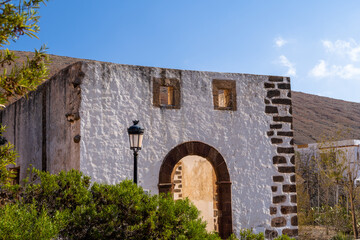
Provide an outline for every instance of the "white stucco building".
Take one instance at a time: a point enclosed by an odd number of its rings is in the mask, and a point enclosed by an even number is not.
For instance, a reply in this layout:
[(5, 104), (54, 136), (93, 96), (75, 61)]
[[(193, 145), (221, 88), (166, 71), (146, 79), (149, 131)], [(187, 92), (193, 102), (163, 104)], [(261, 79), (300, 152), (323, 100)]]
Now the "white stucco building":
[[(145, 129), (143, 147), (139, 154), (139, 185), (155, 194), (172, 191), (177, 198), (191, 197), (184, 179), (191, 179), (192, 172), (203, 168), (190, 165), (179, 168), (179, 163), (194, 162), (188, 158), (192, 156), (199, 162), (210, 162), (213, 169), (204, 174), (214, 177), (196, 179), (211, 179), (206, 191), (213, 191), (213, 197), (201, 199), (204, 194), (197, 194), (198, 202), (205, 201), (210, 212), (212, 206), (214, 212), (206, 215), (217, 219), (215, 228), (223, 238), (243, 228), (252, 228), (258, 232), (263, 230), (268, 238), (281, 234), (297, 236), (297, 216), (290, 79), (285, 77), (166, 69), (95, 62), (78, 62), (61, 71), (25, 98), (14, 103), (1, 112), (1, 122), (9, 127), (5, 137), (16, 146), (19, 153), (20, 178), (24, 178), (26, 170), (29, 164), (52, 173), (75, 168), (92, 177), (93, 181), (113, 183), (132, 178), (133, 162), (132, 152), (129, 148), (127, 129), (136, 118)], [(197, 189), (196, 183), (192, 188)], [(186, 172), (187, 176), (181, 177)]]
[(350, 140), (334, 141), (327, 142), (321, 143), (315, 143), (300, 145), (295, 145), (295, 151), (299, 152), (299, 157), (301, 161), (315, 161), (315, 159), (320, 158), (322, 153), (335, 154), (338, 158), (340, 163), (348, 164), (348, 169), (351, 169), (359, 178), (355, 181), (360, 184), (360, 140), (352, 139), (348, 139)]

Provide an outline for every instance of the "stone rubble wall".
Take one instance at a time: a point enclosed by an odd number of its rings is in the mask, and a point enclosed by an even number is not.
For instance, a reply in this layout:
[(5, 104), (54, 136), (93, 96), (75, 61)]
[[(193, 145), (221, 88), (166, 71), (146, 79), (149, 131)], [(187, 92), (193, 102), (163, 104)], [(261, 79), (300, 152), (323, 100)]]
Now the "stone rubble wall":
[(292, 118), (291, 92), (290, 89), (290, 79), (282, 77), (269, 77), (268, 81), (263, 84), (267, 92), (265, 99), (266, 106), (265, 113), (273, 117), (269, 127), (268, 135), (272, 144), (276, 147), (277, 154), (272, 159), (274, 166), (276, 166), (278, 172), (272, 177), (272, 184), (271, 188), (273, 192), (272, 204), (270, 207), (270, 213), (272, 217), (271, 222), (271, 226), (275, 229), (267, 229), (265, 235), (275, 237), (282, 234), (286, 234), (290, 236), (298, 236), (298, 230), (297, 207), (295, 176), (295, 163)]
[(20, 180), (25, 178), (30, 165), (35, 168), (48, 171), (51, 173), (57, 173), (62, 170), (80, 169), (80, 132), (79, 111), (81, 96), (80, 82), (83, 75), (79, 69), (82, 63), (76, 63), (61, 71), (43, 84), (35, 91), (8, 106), (0, 112), (0, 119), (2, 124), (7, 126), (7, 130), (4, 135), (7, 140), (15, 145), (19, 157), (16, 161), (16, 167), (20, 167)]

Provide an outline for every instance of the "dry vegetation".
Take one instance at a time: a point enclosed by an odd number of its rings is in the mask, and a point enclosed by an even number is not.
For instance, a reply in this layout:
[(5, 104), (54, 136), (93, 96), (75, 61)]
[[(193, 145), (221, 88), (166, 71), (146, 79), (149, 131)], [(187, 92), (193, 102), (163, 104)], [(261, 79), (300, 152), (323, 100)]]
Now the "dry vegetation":
[[(81, 59), (68, 57), (53, 55), (49, 54), (51, 62), (49, 69), (50, 70), (49, 75), (50, 78), (52, 76), (60, 70), (71, 64), (72, 64), (78, 61), (84, 60), (85, 59)], [(21, 63), (26, 61), (27, 57), (32, 57), (34, 54), (31, 52), (18, 51), (14, 51), (16, 56), (19, 57), (16, 61), (17, 64), (21, 64)], [(0, 66), (0, 71), (3, 71), (3, 67)], [(12, 67), (13, 66), (9, 66), (8, 69)]]
[(326, 227), (320, 226), (299, 226), (299, 240), (328, 240), (335, 236), (336, 236), (336, 231), (333, 229), (328, 229), (327, 231)]

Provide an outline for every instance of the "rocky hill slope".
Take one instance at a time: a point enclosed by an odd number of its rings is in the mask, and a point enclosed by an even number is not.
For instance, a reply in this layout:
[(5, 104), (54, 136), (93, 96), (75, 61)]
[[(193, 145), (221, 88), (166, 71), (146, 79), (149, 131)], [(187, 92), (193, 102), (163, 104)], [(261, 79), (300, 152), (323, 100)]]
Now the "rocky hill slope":
[(293, 122), (295, 143), (298, 144), (312, 143), (321, 140), (322, 136), (331, 136), (338, 130), (342, 131), (343, 136), (339, 136), (339, 140), (348, 139), (360, 139), (360, 103), (350, 102), (308, 94), (292, 91), (293, 115)]
[[(344, 132), (348, 132), (341, 138), (346, 139), (360, 139), (360, 103), (350, 102), (298, 92), (292, 91), (293, 115), (293, 122), (295, 143), (298, 144), (312, 143), (320, 140), (324, 136), (332, 135), (337, 130), (341, 130)], [(52, 62), (50, 65), (50, 77), (61, 69), (71, 64), (85, 59), (72, 58), (54, 55), (49, 55)], [(20, 61), (26, 60), (26, 57), (33, 54), (29, 52), (16, 51), (17, 56), (21, 57), (17, 60)], [(2, 71), (1, 66), (0, 71)]]

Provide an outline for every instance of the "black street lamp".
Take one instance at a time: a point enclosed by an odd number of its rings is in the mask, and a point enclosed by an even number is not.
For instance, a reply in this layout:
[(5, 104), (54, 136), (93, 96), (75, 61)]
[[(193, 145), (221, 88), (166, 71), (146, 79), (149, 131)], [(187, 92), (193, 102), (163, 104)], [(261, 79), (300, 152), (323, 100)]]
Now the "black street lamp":
[(130, 143), (130, 149), (134, 150), (133, 151), (134, 157), (134, 183), (137, 184), (137, 160), (138, 152), (141, 148), (142, 146), (142, 142), (143, 138), (144, 128), (141, 127), (137, 125), (139, 122), (139, 120), (135, 120), (134, 119), (133, 124), (135, 124), (128, 128), (129, 139)]

